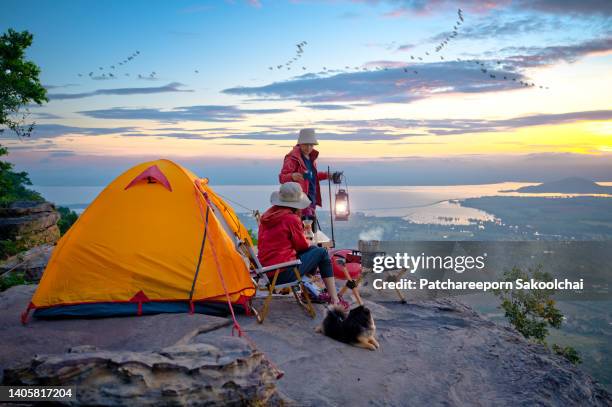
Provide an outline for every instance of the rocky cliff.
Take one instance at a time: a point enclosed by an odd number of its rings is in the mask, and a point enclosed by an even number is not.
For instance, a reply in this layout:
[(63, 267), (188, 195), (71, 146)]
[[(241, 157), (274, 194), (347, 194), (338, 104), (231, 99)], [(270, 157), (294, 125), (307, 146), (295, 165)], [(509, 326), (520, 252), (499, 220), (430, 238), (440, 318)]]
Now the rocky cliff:
[(0, 276), (6, 272), (14, 272), (23, 273), (27, 281), (38, 281), (41, 277), (54, 245), (60, 237), (60, 231), (57, 225), (60, 217), (53, 204), (46, 202), (18, 201), (5, 208), (0, 208), (0, 241), (3, 241), (3, 253), (0, 253)]
[[(366, 405), (388, 406), (437, 405), (460, 406), (556, 406), (579, 405), (612, 406), (612, 397), (584, 372), (564, 359), (549, 352), (545, 347), (528, 342), (517, 332), (484, 319), (468, 307), (456, 301), (446, 299), (417, 301), (402, 304), (395, 300), (366, 301), (375, 316), (381, 350), (369, 351), (339, 343), (314, 332), (324, 313), (323, 307), (318, 305), (316, 319), (309, 319), (290, 297), (280, 297), (273, 300), (268, 320), (261, 326), (253, 318), (241, 316), (239, 320), (250, 339), (257, 345), (253, 350), (226, 341), (230, 330), (227, 320), (201, 315), (185, 314), (91, 320), (34, 321), (24, 327), (19, 324), (19, 314), (25, 307), (33, 291), (34, 286), (19, 286), (0, 293), (0, 364), (8, 373), (4, 381), (29, 383), (46, 378), (60, 384), (63, 377), (56, 368), (75, 362), (81, 375), (84, 361), (94, 356), (112, 365), (102, 367), (99, 374), (117, 385), (116, 394), (122, 394), (135, 387), (150, 405), (167, 405), (167, 399), (161, 399), (164, 379), (152, 373), (157, 362), (169, 362), (168, 355), (173, 358), (176, 369), (188, 371), (191, 364), (206, 360), (209, 349), (194, 348), (188, 351), (192, 362), (182, 361), (180, 354), (185, 351), (171, 346), (196, 329), (196, 343), (208, 344), (216, 349), (210, 352), (234, 352), (234, 346), (254, 358), (249, 373), (242, 373), (230, 380), (232, 369), (218, 368), (227, 373), (224, 386), (239, 388), (245, 384), (241, 394), (259, 394), (275, 403), (305, 406)], [(200, 400), (202, 386), (219, 386), (221, 382), (202, 374), (197, 381), (179, 381), (187, 387), (181, 395), (193, 390)], [(136, 360), (131, 352), (136, 352), (146, 366), (128, 369), (136, 377), (119, 380), (121, 363)], [(263, 366), (273, 374), (276, 368), (264, 361), (262, 353), (285, 374), (276, 382), (262, 371)], [(253, 377), (263, 385), (259, 390), (248, 393), (245, 377)], [(65, 353), (67, 348), (79, 345), (95, 345), (99, 350), (86, 348), (84, 353)], [(114, 405), (135, 405), (118, 396), (113, 399), (92, 398), (87, 400), (111, 400)], [(176, 372), (169, 375), (168, 383), (176, 383), (180, 375)], [(135, 385), (137, 378), (158, 384)], [(253, 402), (241, 398), (244, 405), (257, 405), (258, 395)]]
[(21, 247), (26, 250), (45, 243), (55, 243), (59, 238), (60, 233), (57, 223), (60, 217), (53, 204), (46, 202), (19, 201), (11, 204), (6, 208), (0, 208), (0, 239), (5, 240), (13, 240)]
[(117, 351), (102, 350), (89, 346), (76, 347), (63, 354), (35, 356), (29, 361), (15, 368), (7, 369), (4, 374), (4, 383), (10, 385), (48, 386), (59, 385), (74, 387), (76, 400), (73, 404), (107, 406), (125, 405), (134, 406), (202, 406), (284, 405), (284, 400), (277, 390), (275, 384), (278, 373), (262, 353), (254, 349), (241, 338), (228, 336), (215, 339), (195, 336), (187, 341), (154, 351)]

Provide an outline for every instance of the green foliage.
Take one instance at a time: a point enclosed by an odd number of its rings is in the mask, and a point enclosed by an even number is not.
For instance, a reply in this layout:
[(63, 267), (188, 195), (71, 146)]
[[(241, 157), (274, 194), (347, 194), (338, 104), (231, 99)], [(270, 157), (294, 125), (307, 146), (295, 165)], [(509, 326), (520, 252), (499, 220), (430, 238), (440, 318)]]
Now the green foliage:
[[(552, 298), (556, 290), (536, 289), (531, 290), (519, 289), (494, 290), (495, 295), (501, 299), (501, 307), (505, 312), (505, 316), (514, 327), (527, 339), (533, 338), (536, 342), (546, 345), (545, 339), (549, 332), (547, 327), (560, 328), (563, 320), (563, 315)], [(518, 279), (525, 281), (532, 280), (546, 282), (554, 280), (550, 273), (542, 272), (540, 264), (535, 270), (530, 269), (524, 271), (516, 267), (504, 273), (502, 281), (514, 282)], [(552, 348), (553, 352), (564, 357), (574, 364), (581, 363), (581, 359), (577, 351), (572, 347), (562, 347), (553, 343)]]
[(78, 218), (78, 214), (66, 207), (58, 207), (57, 209), (60, 215), (60, 219), (57, 224), (60, 230), (60, 234), (63, 236), (76, 221)]
[(11, 287), (18, 285), (32, 284), (26, 280), (23, 273), (8, 273), (8, 275), (2, 276), (0, 278), (0, 292), (4, 291)]
[(552, 348), (553, 352), (565, 358), (573, 364), (579, 364), (583, 362), (577, 350), (570, 346), (563, 347), (553, 343)]
[[(514, 327), (526, 338), (532, 338), (540, 343), (544, 343), (544, 339), (548, 334), (548, 326), (558, 328), (562, 325), (563, 315), (555, 306), (555, 302), (551, 297), (556, 290), (540, 290), (505, 289), (494, 291), (501, 300), (501, 307), (505, 312), (505, 316)], [(517, 279), (541, 281), (545, 282), (552, 281), (552, 275), (541, 271), (541, 265), (534, 270), (530, 269), (526, 271), (517, 268), (504, 272), (503, 281), (515, 282)]]
[(250, 227), (248, 230), (248, 231), (254, 246), (257, 246), (258, 242), (257, 235)]
[(0, 240), (0, 260), (3, 260), (20, 252), (22, 250), (21, 249), (15, 241), (10, 240), (6, 239), (8, 240)]
[[(27, 105), (33, 103), (41, 104), (47, 100), (46, 91), (39, 81), (40, 69), (33, 62), (25, 60), (25, 51), (32, 43), (33, 35), (26, 31), (20, 32), (8, 28), (8, 31), (0, 36), (0, 134), (7, 128), (12, 130), (20, 137), (29, 136), (35, 124), (25, 124), (28, 113)], [(16, 200), (32, 200), (39, 201), (43, 198), (37, 193), (27, 189), (24, 185), (32, 185), (26, 172), (12, 172), (13, 165), (7, 162), (0, 161), (0, 205), (5, 205)], [(6, 148), (0, 146), (0, 156), (8, 154)], [(25, 106), (25, 113), (22, 111)]]
[[(0, 206), (6, 206), (10, 203), (19, 200), (43, 201), (43, 198), (37, 192), (27, 189), (24, 185), (31, 185), (31, 182), (26, 172), (12, 172), (13, 164), (4, 161), (0, 161)], [(0, 147), (0, 156), (7, 155), (7, 149), (1, 146)]]
[(25, 59), (25, 50), (32, 45), (33, 35), (27, 31), (19, 32), (9, 28), (0, 38), (0, 133), (4, 132), (3, 125), (13, 131), (20, 137), (29, 136), (35, 123), (26, 124), (29, 112), (26, 106), (31, 103), (36, 103), (40, 105), (47, 100), (45, 88), (41, 84), (39, 78), (40, 68), (32, 62)]

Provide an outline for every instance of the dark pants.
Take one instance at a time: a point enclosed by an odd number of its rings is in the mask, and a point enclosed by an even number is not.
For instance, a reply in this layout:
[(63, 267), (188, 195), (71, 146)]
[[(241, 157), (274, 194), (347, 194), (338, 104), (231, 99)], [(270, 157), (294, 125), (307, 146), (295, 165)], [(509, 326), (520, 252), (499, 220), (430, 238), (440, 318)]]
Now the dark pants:
[[(301, 276), (308, 274), (314, 274), (318, 267), (322, 278), (333, 277), (332, 265), (326, 248), (312, 246), (304, 252), (297, 254), (301, 262), (299, 266), (299, 272)], [(284, 284), (296, 281), (296, 277), (292, 266), (279, 273), (277, 280), (277, 284)]]

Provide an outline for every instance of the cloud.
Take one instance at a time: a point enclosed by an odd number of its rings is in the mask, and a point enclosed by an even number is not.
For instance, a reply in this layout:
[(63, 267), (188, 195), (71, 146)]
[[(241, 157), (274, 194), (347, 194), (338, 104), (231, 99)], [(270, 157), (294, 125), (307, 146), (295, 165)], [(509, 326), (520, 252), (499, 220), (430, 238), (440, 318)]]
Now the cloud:
[(38, 152), (45, 151), (58, 151), (56, 150), (52, 150), (57, 148), (56, 143), (51, 140), (35, 140), (30, 138), (28, 139), (12, 140), (6, 144), (10, 152), (22, 150), (27, 152), (38, 151)]
[(612, 3), (608, 0), (592, 0), (570, 1), (548, 0), (522, 0), (517, 2), (516, 7), (519, 8), (525, 7), (533, 10), (550, 13), (563, 14), (567, 13), (586, 14), (601, 14), (609, 17), (612, 12)]
[[(478, 67), (465, 61), (461, 62), (425, 63), (408, 65), (404, 62), (396, 61), (376, 61), (368, 64), (391, 66), (405, 65), (407, 72), (402, 68), (374, 71), (343, 73), (330, 76), (315, 75), (298, 77), (284, 81), (256, 87), (236, 87), (223, 90), (224, 94), (249, 96), (265, 99), (283, 99), (298, 100), (305, 103), (320, 102), (324, 103), (358, 101), (376, 103), (407, 103), (441, 94), (454, 93), (470, 93), (493, 92), (521, 88), (517, 82), (498, 80), (490, 80), (479, 71)], [(517, 81), (524, 78), (515, 72), (492, 68), (489, 73), (495, 74), (500, 78), (506, 75), (518, 78)]]
[[(131, 127), (98, 128), (85, 127), (75, 127), (56, 124), (36, 124), (32, 133), (32, 137), (45, 138), (50, 138), (63, 136), (69, 134), (76, 134), (88, 136), (92, 136), (114, 134), (134, 131), (135, 128)], [(7, 135), (0, 136), (0, 138), (14, 138)]]
[(31, 114), (37, 119), (62, 119), (62, 117), (52, 113), (44, 112), (37, 112)]
[(473, 13), (485, 13), (492, 9), (500, 8), (509, 4), (511, 0), (464, 0), (459, 3), (451, 0), (350, 0), (354, 2), (375, 5), (383, 3), (391, 6), (390, 10), (382, 14), (383, 17), (390, 18), (397, 18), (407, 16), (413, 14), (430, 14), (452, 10), (456, 10), (459, 5), (464, 11), (468, 10)]
[(390, 128), (402, 131), (409, 129), (423, 129), (432, 135), (443, 136), (491, 132), (500, 132), (525, 127), (543, 125), (555, 125), (571, 123), (582, 121), (603, 120), (612, 120), (612, 110), (598, 110), (594, 111), (585, 111), (554, 114), (537, 114), (498, 120), (470, 119), (425, 119), (421, 120), (401, 119), (359, 120), (331, 120), (319, 122), (321, 124), (352, 128)]
[(310, 104), (308, 105), (304, 105), (304, 107), (315, 110), (343, 110), (352, 109), (352, 107), (347, 105), (331, 104)]
[(66, 84), (58, 85), (43, 85), (43, 87), (47, 90), (57, 89), (64, 88), (75, 87), (79, 86), (78, 84), (70, 83)]
[(415, 46), (415, 44), (405, 43), (407, 44), (403, 44), (397, 47), (396, 51), (402, 52), (403, 51), (407, 51), (413, 49)]
[[(340, 141), (378, 141), (399, 140), (406, 137), (420, 136), (427, 135), (422, 133), (393, 133), (386, 130), (382, 130), (369, 128), (358, 128), (353, 130), (340, 133), (336, 132), (317, 132), (317, 136), (318, 140)], [(295, 132), (281, 133), (274, 133), (265, 131), (235, 134), (219, 138), (227, 139), (260, 140), (293, 141), (297, 139), (297, 129)]]
[[(221, 91), (227, 94), (248, 96), (262, 99), (281, 99), (298, 100), (302, 102), (337, 102), (360, 101), (372, 103), (406, 103), (442, 94), (496, 92), (522, 88), (520, 81), (527, 79), (520, 73), (522, 69), (553, 64), (562, 61), (571, 63), (586, 55), (612, 53), (612, 34), (599, 38), (589, 39), (578, 43), (552, 46), (507, 47), (495, 52), (485, 53), (504, 63), (486, 67), (488, 73), (484, 76), (480, 71), (481, 67), (467, 61), (428, 62), (412, 64), (402, 61), (382, 60), (366, 62), (363, 66), (371, 70), (365, 71), (302, 75), (283, 81), (255, 87), (234, 87)], [(495, 75), (497, 79), (490, 80), (490, 75)], [(501, 80), (506, 76), (508, 80)]]
[(480, 14), (484, 14), (496, 10), (506, 8), (522, 12), (531, 11), (554, 14), (610, 15), (612, 11), (612, 2), (605, 0), (564, 1), (554, 0), (464, 0), (459, 3), (452, 0), (352, 0), (353, 2), (377, 5), (383, 3), (390, 5), (391, 9), (382, 16), (389, 17), (401, 17), (410, 14), (429, 14), (454, 10), (459, 6), (465, 11)]
[(156, 137), (160, 139), (167, 138), (183, 139), (202, 140), (211, 139), (200, 133), (180, 132), (165, 133), (159, 134), (141, 133), (135, 132), (137, 133), (128, 133), (122, 134), (122, 137)]
[(193, 90), (183, 89), (179, 89), (186, 86), (177, 82), (173, 82), (166, 85), (157, 87), (118, 88), (112, 89), (100, 89), (89, 92), (77, 93), (49, 94), (48, 97), (51, 100), (60, 100), (75, 99), (101, 95), (124, 95), (147, 94), (177, 92), (193, 92)]
[[(463, 26), (459, 29), (460, 39), (467, 39), (471, 40), (484, 39), (489, 39), (493, 37), (500, 37), (539, 33), (546, 31), (557, 30), (565, 26), (559, 18), (544, 17), (536, 15), (529, 15), (523, 17), (504, 20), (496, 18), (495, 19), (487, 18), (483, 22), (468, 24)], [(453, 31), (446, 31), (430, 38), (428, 42), (439, 43), (449, 37)]]
[(379, 70), (383, 68), (402, 68), (406, 66), (406, 62), (401, 61), (381, 60), (377, 60), (375, 61), (370, 61), (364, 64), (366, 68), (374, 70), (377, 69)]
[(575, 44), (540, 47), (507, 47), (502, 49), (501, 52), (511, 53), (515, 55), (507, 57), (506, 61), (517, 67), (528, 67), (548, 65), (561, 61), (572, 63), (584, 56), (601, 53), (608, 53), (612, 51), (612, 35), (600, 38), (591, 39)]
[(106, 76), (104, 73), (104, 76), (100, 75), (98, 76), (91, 76), (90, 79), (92, 80), (99, 81), (116, 80), (117, 78), (116, 76), (110, 77), (112, 76)]
[(53, 150), (55, 151), (51, 151), (49, 154), (50, 157), (64, 157), (75, 156), (76, 154), (74, 151), (70, 150)]
[(169, 110), (163, 110), (155, 108), (131, 108), (117, 107), (106, 109), (83, 111), (77, 112), (91, 118), (106, 119), (143, 120), (154, 120), (171, 123), (185, 120), (194, 121), (223, 122), (232, 121), (243, 118), (249, 115), (258, 115), (283, 113), (291, 111), (290, 109), (241, 109), (235, 106), (227, 105), (196, 105), (192, 106), (177, 107)]

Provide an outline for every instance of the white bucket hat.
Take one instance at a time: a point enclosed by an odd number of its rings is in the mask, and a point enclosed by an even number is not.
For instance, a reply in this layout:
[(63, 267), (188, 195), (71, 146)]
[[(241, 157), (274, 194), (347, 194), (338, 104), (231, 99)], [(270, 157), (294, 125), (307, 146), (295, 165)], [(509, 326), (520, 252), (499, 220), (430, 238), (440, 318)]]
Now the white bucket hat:
[(315, 133), (315, 129), (311, 128), (306, 128), (300, 130), (297, 144), (312, 144), (317, 145), (318, 143)]
[(281, 185), (279, 191), (275, 191), (271, 194), (270, 201), (272, 205), (288, 207), (299, 209), (303, 209), (307, 207), (311, 204), (310, 200), (302, 190), (301, 186), (295, 182), (288, 182)]

